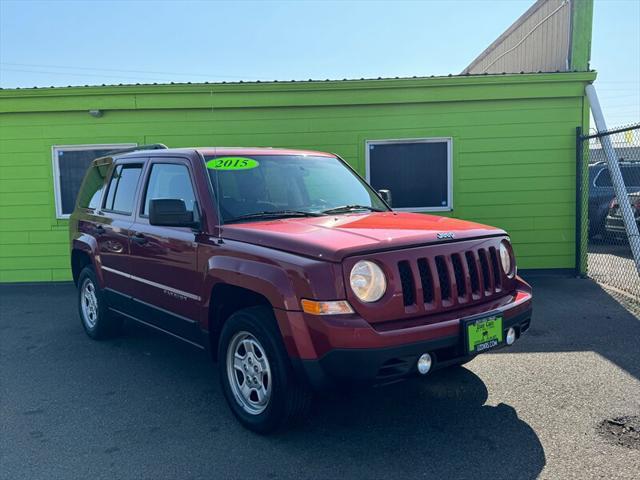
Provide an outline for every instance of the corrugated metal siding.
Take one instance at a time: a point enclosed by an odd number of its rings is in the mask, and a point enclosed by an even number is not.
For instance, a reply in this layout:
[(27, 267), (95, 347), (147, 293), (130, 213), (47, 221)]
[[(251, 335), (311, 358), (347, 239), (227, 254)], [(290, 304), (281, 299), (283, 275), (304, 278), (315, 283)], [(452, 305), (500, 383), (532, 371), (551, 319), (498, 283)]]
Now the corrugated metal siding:
[(462, 72), (473, 74), (494, 73), (545, 72), (568, 71), (571, 28), (571, 5), (569, 0), (541, 0), (536, 3), (474, 61)]
[[(371, 93), (354, 85), (348, 96), (352, 103), (329, 105), (329, 91), (308, 91), (306, 103), (326, 103), (321, 106), (293, 106), (250, 107), (222, 108), (185, 108), (180, 105), (194, 105), (196, 95), (185, 88), (179, 95), (148, 87), (147, 96), (139, 94), (137, 104), (156, 102), (158, 108), (138, 110), (109, 110), (109, 102), (117, 106), (126, 100), (118, 86), (83, 95), (81, 89), (60, 90), (66, 108), (76, 108), (82, 111), (15, 113), (0, 114), (0, 282), (70, 280), (66, 221), (55, 219), (50, 146), (57, 144), (126, 143), (164, 143), (172, 147), (201, 146), (274, 146), (315, 149), (339, 153), (364, 175), (365, 140), (426, 137), (452, 137), (454, 157), (454, 216), (503, 227), (511, 233), (521, 268), (572, 268), (574, 263), (575, 201), (575, 127), (583, 122), (582, 95), (585, 77), (565, 74), (538, 76), (536, 81), (522, 81), (514, 87), (514, 77), (487, 78), (485, 84), (454, 86), (458, 78), (432, 88), (428, 80), (416, 85), (410, 95), (403, 96), (400, 89), (390, 89), (373, 103), (357, 103)], [(22, 100), (14, 97), (15, 91), (0, 97), (5, 109), (19, 110)], [(92, 118), (84, 108), (95, 108), (98, 103), (105, 112), (102, 118)], [(575, 80), (554, 84), (553, 79), (568, 76)], [(59, 100), (39, 98), (49, 108)], [(511, 98), (498, 98), (499, 92), (507, 92)], [(460, 100), (435, 101), (439, 98), (456, 98)], [(402, 81), (391, 81), (388, 85), (398, 86)], [(433, 98), (429, 101), (408, 100), (419, 98)], [(452, 87), (457, 93), (446, 93)], [(25, 100), (23, 106), (34, 105)]]

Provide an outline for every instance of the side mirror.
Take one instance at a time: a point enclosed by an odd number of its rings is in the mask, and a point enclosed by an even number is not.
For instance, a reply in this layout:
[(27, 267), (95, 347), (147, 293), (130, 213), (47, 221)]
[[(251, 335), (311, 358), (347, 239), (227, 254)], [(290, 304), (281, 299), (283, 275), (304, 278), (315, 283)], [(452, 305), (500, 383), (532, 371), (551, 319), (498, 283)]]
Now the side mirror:
[(199, 222), (194, 221), (194, 215), (192, 211), (187, 211), (186, 206), (184, 201), (180, 199), (151, 199), (149, 207), (149, 224), (159, 226), (199, 228)]
[(379, 189), (378, 192), (384, 201), (391, 207), (392, 205), (392, 195), (390, 190), (386, 189)]

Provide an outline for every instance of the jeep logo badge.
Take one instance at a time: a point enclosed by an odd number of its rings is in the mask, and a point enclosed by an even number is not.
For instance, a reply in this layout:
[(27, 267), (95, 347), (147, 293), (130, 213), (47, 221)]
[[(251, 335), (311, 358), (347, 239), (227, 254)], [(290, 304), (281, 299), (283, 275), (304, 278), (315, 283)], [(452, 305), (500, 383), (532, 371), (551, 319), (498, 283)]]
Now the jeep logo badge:
[(455, 238), (455, 234), (452, 232), (445, 232), (441, 233), (437, 233), (437, 238), (440, 239), (453, 239)]

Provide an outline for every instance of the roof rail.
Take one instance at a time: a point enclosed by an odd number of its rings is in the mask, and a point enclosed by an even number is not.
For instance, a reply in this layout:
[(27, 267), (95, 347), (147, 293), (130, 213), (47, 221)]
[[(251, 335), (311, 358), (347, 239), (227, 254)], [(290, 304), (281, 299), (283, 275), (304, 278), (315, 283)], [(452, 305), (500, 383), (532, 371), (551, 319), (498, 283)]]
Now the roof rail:
[(166, 145), (159, 143), (154, 143), (156, 144), (141, 145), (133, 147), (126, 148), (113, 150), (108, 152), (102, 156), (107, 156), (143, 150), (156, 150), (169, 149)]

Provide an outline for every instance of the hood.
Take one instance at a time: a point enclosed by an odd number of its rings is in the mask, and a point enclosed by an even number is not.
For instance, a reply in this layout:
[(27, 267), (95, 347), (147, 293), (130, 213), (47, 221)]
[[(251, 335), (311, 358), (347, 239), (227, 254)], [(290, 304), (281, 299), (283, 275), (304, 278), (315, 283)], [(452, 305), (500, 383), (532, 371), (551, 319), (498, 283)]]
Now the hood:
[(412, 213), (388, 212), (373, 212), (315, 217), (293, 218), (225, 225), (223, 232), (223, 238), (245, 242), (285, 251), (305, 256), (337, 262), (350, 255), (371, 251), (392, 249), (436, 243), (442, 243), (487, 236), (506, 235), (503, 230), (472, 222), (437, 216)]

